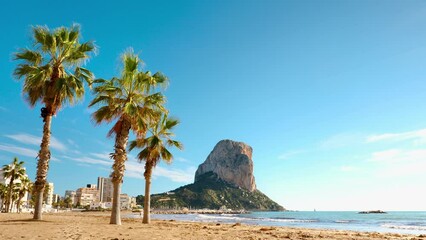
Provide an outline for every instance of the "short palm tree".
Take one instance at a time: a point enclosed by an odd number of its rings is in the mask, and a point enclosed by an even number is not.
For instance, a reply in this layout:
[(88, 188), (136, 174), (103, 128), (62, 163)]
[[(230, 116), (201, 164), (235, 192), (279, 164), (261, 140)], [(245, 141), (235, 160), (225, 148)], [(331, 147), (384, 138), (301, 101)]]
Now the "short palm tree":
[(72, 208), (72, 202), (73, 202), (71, 198), (69, 197), (68, 197), (64, 199), (64, 204), (66, 207), (67, 208)]
[(150, 223), (150, 191), (152, 171), (161, 159), (168, 163), (171, 163), (173, 156), (168, 147), (175, 147), (179, 149), (183, 148), (181, 142), (171, 139), (174, 135), (172, 131), (175, 126), (179, 124), (178, 120), (172, 118), (168, 118), (166, 114), (162, 117), (157, 123), (153, 125), (150, 131), (151, 135), (145, 138), (140, 138), (130, 142), (130, 150), (137, 148), (143, 148), (136, 157), (141, 161), (145, 161), (145, 169), (144, 173), (145, 181), (145, 190), (143, 223)]
[(32, 190), (32, 183), (28, 177), (25, 176), (22, 178), (17, 190), (18, 190), (18, 199), (16, 205), (18, 213), (19, 212), (21, 212), (21, 206), (22, 200), (27, 192), (31, 192)]
[(0, 212), (4, 211), (3, 210), (3, 206), (5, 205), (5, 202), (7, 194), (7, 186), (5, 184), (1, 183), (0, 184)]
[(38, 156), (36, 179), (34, 186), (36, 197), (34, 219), (38, 220), (42, 219), (42, 211), (43, 190), (46, 180), (49, 166), (50, 154), (49, 146), (50, 142), (50, 133), (52, 116), (56, 115), (59, 110), (67, 104), (71, 105), (82, 98), (84, 94), (84, 81), (91, 84), (94, 75), (88, 70), (80, 66), (90, 57), (90, 54), (96, 49), (92, 41), (80, 43), (80, 26), (75, 24), (69, 28), (61, 27), (51, 30), (44, 26), (37, 26), (32, 29), (33, 46), (33, 50), (27, 48), (19, 50), (14, 56), (20, 62), (14, 72), (17, 79), (24, 79), (23, 91), (29, 104), (33, 107), (39, 102), (45, 105), (41, 109), (41, 116), (44, 122), (43, 135)]
[(9, 179), (8, 185), (8, 189), (5, 207), (5, 212), (9, 212), (11, 210), (12, 206), (12, 200), (14, 191), (14, 184), (15, 180), (21, 179), (26, 175), (26, 171), (24, 167), (23, 166), (24, 162), (23, 161), (19, 161), (17, 157), (15, 157), (11, 164), (7, 165), (4, 165), (2, 169), (3, 171), (3, 176), (5, 179)]
[(46, 204), (47, 201), (49, 196), (48, 196), (51, 189), (50, 190), (50, 186), (48, 182), (46, 182), (46, 184), (44, 188), (43, 196), (44, 196), (43, 200), (43, 204)]
[(138, 135), (144, 135), (147, 129), (149, 122), (158, 117), (160, 110), (164, 110), (163, 105), (165, 98), (160, 92), (153, 93), (159, 85), (163, 85), (167, 83), (167, 79), (162, 73), (157, 73), (153, 75), (148, 71), (145, 72), (140, 70), (142, 63), (137, 54), (134, 54), (131, 48), (122, 55), (123, 69), (120, 77), (109, 80), (99, 79), (95, 80), (95, 84), (94, 91), (96, 95), (89, 107), (96, 105), (100, 106), (92, 115), (93, 120), (97, 123), (116, 121), (107, 136), (115, 135), (114, 153), (110, 157), (114, 159), (113, 170), (111, 174), (113, 185), (113, 203), (110, 223), (113, 224), (121, 225), (120, 208), (120, 194), (125, 168), (125, 162), (127, 159), (126, 148), (128, 141), (129, 134), (131, 130)]
[(18, 182), (16, 183), (14, 183), (12, 187), (12, 196), (10, 206), (9, 212), (12, 212), (13, 211), (14, 203), (16, 203), (19, 197), (19, 193), (20, 183)]

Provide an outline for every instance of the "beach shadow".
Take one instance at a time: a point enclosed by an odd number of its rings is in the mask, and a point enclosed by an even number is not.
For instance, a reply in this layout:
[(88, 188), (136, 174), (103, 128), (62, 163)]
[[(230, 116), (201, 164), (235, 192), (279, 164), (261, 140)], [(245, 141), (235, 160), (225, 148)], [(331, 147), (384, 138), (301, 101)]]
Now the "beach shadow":
[(18, 219), (16, 220), (8, 220), (0, 221), (1, 224), (4, 225), (13, 225), (17, 223), (21, 224), (36, 223), (38, 222), (43, 223), (47, 223), (52, 221), (41, 220), (27, 219)]

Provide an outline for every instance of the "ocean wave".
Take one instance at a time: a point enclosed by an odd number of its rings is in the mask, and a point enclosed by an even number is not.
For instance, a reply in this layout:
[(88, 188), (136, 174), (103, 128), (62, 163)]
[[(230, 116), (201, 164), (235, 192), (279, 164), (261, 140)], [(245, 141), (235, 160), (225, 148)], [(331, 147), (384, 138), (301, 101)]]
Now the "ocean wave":
[(311, 222), (318, 222), (318, 220), (312, 219), (303, 219), (287, 218), (279, 217), (277, 218), (259, 218), (257, 219), (262, 221), (277, 222), (294, 222), (294, 223), (298, 222), (302, 223)]
[(337, 223), (349, 223), (353, 221), (350, 220), (337, 220), (333, 222)]
[(318, 222), (318, 220), (310, 219), (304, 219), (284, 218), (253, 218), (243, 217), (224, 215), (208, 215), (200, 214), (196, 216), (200, 219), (209, 220), (219, 220), (230, 221), (251, 222), (280, 222), (297, 223)]
[(284, 217), (276, 217), (272, 219), (291, 219), (291, 220), (296, 218)]
[(426, 231), (426, 226), (406, 225), (398, 225), (388, 224), (384, 224), (380, 226), (383, 227), (393, 229), (411, 230), (419, 230)]
[(207, 219), (218, 220), (243, 220), (248, 219), (250, 218), (245, 218), (234, 216), (216, 215), (211, 215), (200, 214), (196, 215), (197, 218), (204, 219), (209, 220)]

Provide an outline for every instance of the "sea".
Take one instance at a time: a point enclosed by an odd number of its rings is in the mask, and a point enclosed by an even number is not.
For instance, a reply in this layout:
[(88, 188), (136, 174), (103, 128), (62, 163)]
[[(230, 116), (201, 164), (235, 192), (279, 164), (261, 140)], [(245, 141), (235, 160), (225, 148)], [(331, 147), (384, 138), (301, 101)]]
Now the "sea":
[[(286, 211), (284, 212), (254, 212), (239, 214), (152, 214), (151, 219), (184, 221), (226, 223), (242, 223), (251, 225), (270, 226), (298, 227), (303, 228), (312, 228), (374, 232), (389, 233), (412, 234), (426, 234), (426, 211), (402, 211), (388, 212), (384, 214), (359, 214), (358, 212), (346, 211)], [(126, 216), (133, 218), (141, 218), (140, 214), (134, 214)]]

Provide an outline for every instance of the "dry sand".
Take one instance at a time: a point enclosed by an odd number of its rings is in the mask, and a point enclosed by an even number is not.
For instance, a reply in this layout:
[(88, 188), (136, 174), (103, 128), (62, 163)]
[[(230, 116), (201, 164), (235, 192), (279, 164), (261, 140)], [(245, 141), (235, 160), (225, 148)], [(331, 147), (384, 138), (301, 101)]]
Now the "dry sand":
[(413, 240), (426, 239), (424, 236), (392, 234), (366, 233), (360, 232), (325, 230), (303, 229), (295, 228), (253, 226), (248, 225), (232, 224), (201, 223), (154, 220), (150, 225), (141, 224), (141, 219), (123, 219), (121, 226), (109, 225), (109, 213), (65, 213), (43, 214), (44, 221), (33, 221), (30, 214), (0, 213), (0, 240), (13, 239), (117, 239), (156, 239), (160, 240), (173, 239), (224, 239), (228, 240), (247, 239), (336, 239), (354, 239), (359, 240), (364, 239), (408, 239)]

